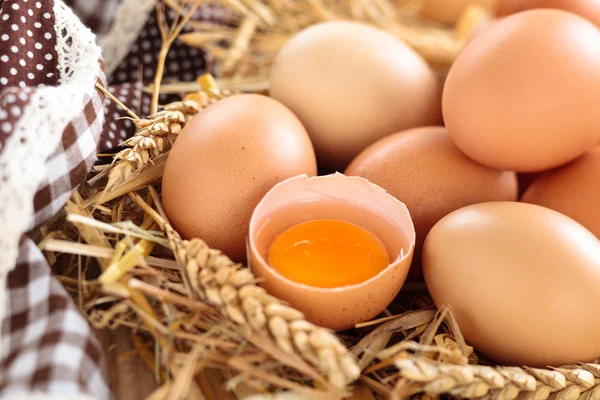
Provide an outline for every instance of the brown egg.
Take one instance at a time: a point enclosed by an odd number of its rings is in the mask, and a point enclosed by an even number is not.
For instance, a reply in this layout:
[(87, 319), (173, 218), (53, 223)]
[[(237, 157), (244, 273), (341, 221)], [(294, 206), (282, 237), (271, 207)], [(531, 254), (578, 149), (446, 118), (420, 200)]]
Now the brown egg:
[(378, 139), (403, 129), (441, 122), (441, 93), (436, 77), (424, 60), (414, 51), (390, 33), (355, 22), (334, 21), (314, 25), (302, 31), (285, 44), (276, 58), (270, 73), (270, 95), (290, 108), (304, 124), (313, 142), (320, 167), (342, 171), (359, 152)]
[(445, 24), (451, 25), (456, 23), (469, 6), (473, 5), (477, 5), (493, 13), (495, 8), (496, 0), (424, 0), (421, 10), (421, 15), (427, 19)]
[(488, 201), (503, 200), (517, 200), (517, 181), (514, 172), (494, 170), (476, 163), (459, 151), (449, 138), (444, 127), (421, 127), (398, 133), (380, 140), (362, 152), (350, 165), (344, 173), (360, 176), (382, 187), (408, 207), (415, 226), (417, 240), (410, 275), (411, 280), (421, 279), (420, 259), (422, 245), (430, 229), (443, 217), (449, 213), (467, 205)]
[(600, 241), (580, 224), (561, 214), (540, 206), (514, 202), (490, 202), (465, 207), (450, 214), (435, 225), (426, 239), (423, 250), (423, 268), (427, 286), (437, 306), (449, 305), (468, 343), (495, 362), (512, 365), (526, 365), (534, 367), (555, 366), (580, 362), (589, 362), (600, 356), (600, 293)]
[(521, 201), (540, 205), (567, 215), (583, 225), (598, 237), (600, 237), (600, 147), (597, 147), (571, 163), (554, 170), (546, 172), (532, 183), (522, 197)]
[(600, 134), (597, 104), (600, 89), (600, 31), (588, 21), (571, 13), (557, 10), (531, 10), (509, 16), (499, 21), (478, 36), (465, 48), (451, 68), (445, 83), (443, 98), (443, 113), (448, 132), (457, 146), (470, 157), (483, 164), (494, 168), (514, 170), (518, 172), (534, 172), (549, 169), (571, 161), (600, 141)]
[(538, 8), (548, 8), (559, 9), (572, 12), (581, 16), (589, 20), (600, 27), (600, 2), (597, 0), (499, 0), (497, 8), (497, 15), (507, 15), (526, 10)]
[(521, 7), (523, 6), (525, 0), (497, 0), (496, 9), (496, 15), (500, 17), (512, 14), (521, 11), (523, 11)]
[(245, 260), (246, 238), (252, 211), (264, 195), (277, 183), (293, 176), (301, 174), (316, 175), (316, 164), (314, 152), (306, 131), (292, 112), (275, 100), (261, 95), (243, 94), (221, 100), (195, 116), (180, 133), (168, 157), (163, 176), (162, 187), (162, 198), (165, 209), (172, 224), (184, 238), (198, 237), (206, 241), (209, 246), (220, 250), (236, 261)]

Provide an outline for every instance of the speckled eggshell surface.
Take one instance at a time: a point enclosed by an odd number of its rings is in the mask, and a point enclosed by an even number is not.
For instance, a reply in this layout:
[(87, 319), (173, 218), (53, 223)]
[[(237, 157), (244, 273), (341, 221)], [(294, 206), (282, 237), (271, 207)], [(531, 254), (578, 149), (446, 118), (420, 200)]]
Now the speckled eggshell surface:
[(434, 224), (447, 214), (464, 206), (480, 202), (500, 200), (517, 200), (517, 180), (514, 172), (495, 170), (481, 165), (473, 161), (460, 152), (450, 139), (444, 127), (432, 126), (407, 130), (387, 137), (373, 144), (356, 157), (344, 174), (360, 176), (380, 186), (407, 206), (415, 226), (417, 240), (413, 262), (409, 275), (411, 279), (420, 277), (421, 248), (427, 234)]
[(304, 124), (314, 145), (320, 167), (341, 172), (359, 152), (380, 138), (398, 131), (418, 126), (441, 123), (441, 91), (436, 76), (424, 60), (412, 49), (388, 32), (355, 22), (333, 21), (314, 25), (300, 32), (285, 44), (276, 58), (270, 72), (270, 95), (290, 108)]
[(220, 250), (236, 261), (245, 261), (245, 243), (252, 211), (261, 199), (276, 183), (300, 174), (316, 175), (316, 160), (310, 140), (303, 126), (291, 111), (275, 100), (262, 95), (242, 94), (221, 100), (195, 116), (180, 133), (169, 155), (163, 175), (162, 196), (165, 209), (172, 224), (184, 238), (200, 237), (212, 247)]
[(423, 250), (423, 269), (427, 286), (437, 307), (450, 306), (467, 342), (477, 350), (498, 363), (536, 367), (557, 366), (580, 362), (590, 362), (600, 355), (600, 242), (594, 235), (572, 219), (552, 210), (535, 205), (515, 202), (489, 202), (465, 207), (446, 216), (432, 228), (425, 242)]
[(600, 137), (598, 105), (600, 86), (600, 31), (586, 19), (565, 11), (545, 9), (520, 12), (499, 20), (471, 41), (460, 54), (450, 70), (445, 82), (442, 104), (445, 124), (455, 144), (472, 159), (490, 167), (525, 172), (535, 172), (553, 168), (573, 160), (599, 142)]
[(580, 223), (600, 238), (600, 147), (597, 147), (571, 163), (543, 174), (535, 179), (524, 194), (521, 201), (540, 205), (565, 214)]

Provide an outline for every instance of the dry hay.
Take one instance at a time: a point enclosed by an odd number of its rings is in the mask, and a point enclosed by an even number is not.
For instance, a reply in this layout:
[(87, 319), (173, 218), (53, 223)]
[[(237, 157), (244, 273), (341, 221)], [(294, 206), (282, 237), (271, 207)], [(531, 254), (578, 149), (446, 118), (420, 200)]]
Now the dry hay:
[[(490, 399), (600, 399), (600, 364), (584, 364), (542, 369), (482, 365), (465, 341), (448, 309), (435, 310), (426, 293), (401, 294), (380, 319), (364, 323), (340, 336), (307, 322), (301, 313), (266, 293), (248, 269), (234, 262), (199, 239), (183, 240), (169, 223), (154, 185), (159, 181), (169, 149), (186, 122), (209, 105), (239, 91), (260, 92), (267, 90), (266, 71), (279, 47), (298, 30), (317, 22), (338, 18), (359, 20), (386, 28), (411, 45), (443, 74), (460, 50), (470, 30), (483, 14), (472, 8), (453, 30), (419, 20), (416, 14), (420, 1), (362, 0), (220, 0), (223, 5), (234, 10), (230, 26), (208, 25), (189, 20), (198, 3), (190, 0), (164, 1), (181, 15), (171, 27), (166, 24), (162, 6), (157, 7), (163, 42), (155, 84), (145, 89), (153, 93), (152, 116), (140, 118), (108, 93), (128, 114), (137, 128), (136, 134), (125, 142), (126, 149), (113, 156), (112, 164), (96, 166), (87, 183), (69, 200), (64, 212), (40, 230), (44, 237), (40, 245), (51, 262), (61, 265), (64, 274), (58, 277), (73, 295), (83, 313), (95, 328), (129, 327), (136, 354), (150, 367), (160, 385), (151, 399), (205, 399), (202, 382), (208, 379), (223, 381), (226, 388), (242, 399), (336, 399), (353, 393), (352, 399), (407, 398), (437, 399), (443, 396)], [(171, 43), (178, 38), (187, 44), (207, 49), (218, 72), (218, 80), (207, 74), (196, 81), (161, 85), (163, 68)], [(180, 93), (185, 99), (159, 108), (158, 93)], [(179, 35), (186, 22), (196, 31)]]

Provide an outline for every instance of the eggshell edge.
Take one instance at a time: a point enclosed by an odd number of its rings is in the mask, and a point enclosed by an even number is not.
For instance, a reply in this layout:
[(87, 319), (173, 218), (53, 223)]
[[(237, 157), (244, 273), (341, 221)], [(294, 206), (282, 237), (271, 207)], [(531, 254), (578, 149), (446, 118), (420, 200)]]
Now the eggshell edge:
[[(260, 284), (270, 294), (290, 304), (304, 313), (308, 320), (324, 327), (338, 331), (353, 327), (357, 323), (370, 320), (381, 312), (390, 304), (402, 287), (408, 274), (414, 251), (416, 235), (410, 214), (406, 206), (383, 189), (363, 178), (346, 176), (340, 173), (309, 178), (304, 174), (280, 182), (267, 193), (255, 208), (250, 221), (249, 239), (250, 267), (261, 280)], [(339, 179), (350, 179), (362, 190), (374, 191), (376, 197), (395, 205), (400, 214), (394, 218), (403, 220), (403, 227), (409, 227), (407, 240), (410, 247), (397, 256), (386, 268), (372, 278), (358, 284), (335, 288), (318, 288), (295, 282), (281, 275), (271, 267), (260, 254), (254, 239), (258, 226), (262, 219), (259, 215), (270, 197), (292, 185), (304, 186), (318, 180), (334, 181)], [(405, 226), (408, 220), (410, 226)]]

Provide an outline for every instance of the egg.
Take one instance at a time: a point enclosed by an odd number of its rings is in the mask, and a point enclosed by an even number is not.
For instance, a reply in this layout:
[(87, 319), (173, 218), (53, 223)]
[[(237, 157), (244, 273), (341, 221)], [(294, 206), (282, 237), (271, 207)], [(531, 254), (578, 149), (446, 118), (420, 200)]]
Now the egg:
[(390, 33), (358, 22), (333, 21), (316, 24), (300, 32), (286, 43), (276, 57), (270, 72), (270, 95), (290, 108), (299, 118), (307, 129), (315, 148), (319, 165), (326, 170), (342, 171), (359, 152), (380, 138), (403, 129), (441, 122), (441, 92), (436, 76), (423, 59), (413, 50)]
[(467, 342), (484, 355), (498, 363), (536, 367), (554, 366), (591, 361), (600, 356), (600, 256), (600, 241), (590, 232), (572, 219), (549, 209), (535, 205), (515, 202), (488, 202), (459, 209), (440, 220), (431, 230), (425, 242), (423, 252), (423, 268), (427, 286), (436, 305), (450, 307)]
[(535, 172), (550, 169), (569, 162), (588, 150), (600, 140), (597, 105), (600, 88), (600, 31), (588, 21), (576, 15), (560, 10), (532, 10), (515, 14), (499, 21), (471, 41), (461, 53), (451, 68), (445, 82), (442, 104), (444, 118), (449, 134), (457, 146), (472, 159), (490, 167), (525, 172)]
[[(414, 227), (406, 206), (379, 187), (360, 177), (350, 177), (338, 173), (310, 178), (305, 175), (294, 177), (278, 184), (266, 194), (255, 209), (250, 222), (249, 237), (250, 266), (268, 293), (288, 303), (305, 314), (309, 321), (320, 326), (336, 330), (344, 330), (378, 315), (391, 303), (401, 288), (407, 275), (413, 254), (415, 239)], [(373, 235), (384, 246), (388, 259), (383, 269), (371, 276), (355, 281), (360, 264), (348, 262), (337, 242), (326, 243), (332, 252), (338, 251), (337, 255), (330, 253), (331, 262), (309, 276), (302, 270), (283, 272), (270, 263), (270, 251), (281, 237), (295, 227), (304, 227), (310, 222), (334, 221), (359, 228)], [(340, 269), (345, 269), (343, 276), (332, 277), (330, 272)], [(305, 263), (300, 269), (314, 270), (316, 266)], [(306, 231), (298, 233), (307, 235)]]
[(583, 225), (598, 237), (600, 237), (600, 197), (598, 193), (600, 186), (600, 147), (595, 147), (594, 149), (571, 163), (543, 174), (532, 182), (520, 201), (541, 205), (567, 215)]
[(497, 15), (507, 15), (526, 10), (538, 8), (547, 8), (560, 9), (572, 12), (592, 21), (595, 25), (600, 26), (600, 2), (597, 0), (499, 0), (497, 8)]
[(489, 10), (491, 14), (495, 8), (496, 0), (425, 0), (422, 5), (421, 10), (421, 16), (427, 19), (445, 24), (452, 25), (458, 21), (469, 6), (474, 5), (482, 7), (485, 10)]
[(412, 129), (394, 134), (378, 141), (362, 152), (352, 162), (344, 174), (361, 176), (380, 186), (405, 204), (409, 210), (415, 226), (417, 240), (413, 262), (410, 273), (411, 279), (422, 279), (420, 266), (422, 245), (428, 232), (442, 217), (455, 210), (468, 205), (488, 201), (517, 199), (517, 180), (514, 172), (497, 170), (480, 165), (466, 156), (453, 144), (444, 127), (433, 126)]
[(162, 198), (165, 210), (172, 224), (184, 238), (199, 237), (212, 247), (220, 250), (236, 261), (245, 261), (247, 232), (252, 211), (261, 199), (275, 184), (298, 174), (316, 175), (316, 160), (310, 140), (303, 126), (291, 111), (277, 101), (262, 95), (244, 94), (230, 97), (213, 104), (190, 120), (179, 134), (168, 156), (162, 180)]

